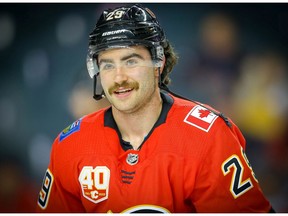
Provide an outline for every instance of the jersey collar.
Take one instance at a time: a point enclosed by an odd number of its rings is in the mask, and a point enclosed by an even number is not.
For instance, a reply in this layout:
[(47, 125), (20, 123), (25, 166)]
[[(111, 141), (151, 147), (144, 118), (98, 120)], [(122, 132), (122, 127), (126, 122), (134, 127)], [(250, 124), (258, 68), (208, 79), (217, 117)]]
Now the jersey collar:
[[(155, 128), (166, 122), (167, 115), (173, 104), (173, 98), (169, 95), (167, 93), (161, 92), (161, 97), (163, 101), (162, 109), (160, 115), (158, 119), (149, 133), (145, 138), (143, 142), (140, 146), (139, 148), (141, 148), (143, 144), (148, 138), (151, 135)], [(105, 127), (109, 127), (115, 130), (117, 133), (119, 137), (121, 145), (124, 150), (132, 149), (132, 147), (129, 142), (122, 140), (121, 134), (116, 123), (112, 113), (112, 109), (111, 107), (105, 111), (104, 118), (104, 125)]]

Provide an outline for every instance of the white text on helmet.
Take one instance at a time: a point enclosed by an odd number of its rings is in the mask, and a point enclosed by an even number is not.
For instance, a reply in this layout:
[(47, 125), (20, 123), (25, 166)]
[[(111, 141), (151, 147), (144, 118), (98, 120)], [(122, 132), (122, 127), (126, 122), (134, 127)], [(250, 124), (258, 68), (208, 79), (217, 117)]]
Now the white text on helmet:
[(107, 36), (116, 34), (123, 33), (127, 30), (124, 29), (120, 29), (120, 30), (111, 31), (105, 32), (101, 35), (103, 36)]

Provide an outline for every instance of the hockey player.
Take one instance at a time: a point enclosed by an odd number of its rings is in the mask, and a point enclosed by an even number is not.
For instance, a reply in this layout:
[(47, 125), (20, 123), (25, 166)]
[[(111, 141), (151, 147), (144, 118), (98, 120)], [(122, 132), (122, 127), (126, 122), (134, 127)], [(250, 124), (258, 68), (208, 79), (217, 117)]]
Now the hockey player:
[[(264, 196), (259, 184), (245, 153), (245, 140), (238, 128), (233, 122), (211, 107), (178, 96), (167, 89), (169, 75), (177, 61), (177, 56), (174, 52), (155, 16), (150, 10), (140, 5), (131, 5), (107, 10), (103, 12), (90, 36), (87, 64), (89, 74), (94, 80), (94, 97), (97, 101), (106, 96), (112, 106), (83, 117), (64, 129), (57, 137), (52, 147), (50, 163), (43, 180), (43, 185), (40, 191), (37, 208), (38, 212), (142, 213), (149, 212), (155, 213), (224, 212), (273, 212), (272, 206)], [(97, 83), (101, 82), (102, 90), (98, 92)]]

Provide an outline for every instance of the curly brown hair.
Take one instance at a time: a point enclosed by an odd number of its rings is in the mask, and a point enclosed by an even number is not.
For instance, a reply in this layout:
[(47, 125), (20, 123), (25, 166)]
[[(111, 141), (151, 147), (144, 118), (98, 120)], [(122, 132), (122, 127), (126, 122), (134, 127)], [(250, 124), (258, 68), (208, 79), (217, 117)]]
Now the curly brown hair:
[(161, 43), (164, 49), (164, 53), (166, 60), (161, 77), (162, 82), (166, 85), (168, 85), (171, 83), (171, 79), (169, 76), (172, 71), (172, 70), (177, 63), (179, 58), (178, 54), (175, 52), (173, 47), (171, 43), (167, 40), (165, 42)]

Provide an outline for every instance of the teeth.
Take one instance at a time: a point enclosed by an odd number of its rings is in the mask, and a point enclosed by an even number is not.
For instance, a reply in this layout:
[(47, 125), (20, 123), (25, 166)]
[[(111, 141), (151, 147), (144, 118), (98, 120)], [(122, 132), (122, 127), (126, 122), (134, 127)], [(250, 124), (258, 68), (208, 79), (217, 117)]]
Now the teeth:
[(131, 91), (133, 89), (124, 89), (116, 91), (116, 93), (123, 93)]

